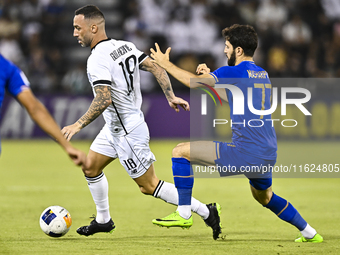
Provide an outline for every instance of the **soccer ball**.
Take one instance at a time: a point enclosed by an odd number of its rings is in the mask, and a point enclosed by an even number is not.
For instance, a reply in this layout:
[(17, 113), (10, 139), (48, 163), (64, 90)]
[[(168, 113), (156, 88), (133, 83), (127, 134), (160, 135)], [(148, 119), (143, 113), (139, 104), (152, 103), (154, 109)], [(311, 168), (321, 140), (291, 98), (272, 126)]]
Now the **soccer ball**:
[(40, 217), (40, 226), (43, 232), (48, 235), (52, 237), (60, 237), (66, 234), (69, 230), (72, 224), (72, 219), (70, 213), (64, 208), (60, 206), (50, 206), (43, 211)]

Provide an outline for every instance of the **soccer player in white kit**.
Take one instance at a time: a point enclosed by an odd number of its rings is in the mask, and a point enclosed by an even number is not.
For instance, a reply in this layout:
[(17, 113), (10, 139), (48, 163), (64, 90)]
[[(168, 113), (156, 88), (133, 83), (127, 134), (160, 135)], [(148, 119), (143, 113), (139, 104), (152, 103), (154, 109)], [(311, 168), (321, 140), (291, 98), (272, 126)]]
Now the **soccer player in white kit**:
[[(142, 101), (140, 89), (140, 80), (139, 69), (152, 72), (161, 87), (171, 107), (179, 112), (178, 105), (189, 111), (189, 103), (174, 95), (169, 78), (166, 72), (157, 65), (152, 63), (149, 57), (137, 49), (133, 43), (111, 39), (106, 36), (104, 16), (97, 6), (87, 5), (75, 11), (75, 15), (73, 23), (75, 36), (82, 47), (91, 47), (91, 53), (87, 62), (87, 74), (94, 93), (94, 98), (88, 110), (77, 122), (62, 129), (62, 133), (68, 140), (100, 115), (103, 114), (105, 121), (105, 125), (91, 145), (83, 171), (96, 206), (97, 214), (95, 219), (91, 221), (90, 225), (81, 227), (77, 229), (78, 234), (87, 236), (100, 232), (111, 232), (116, 228), (109, 213), (108, 190), (108, 182), (102, 170), (117, 157), (130, 176), (138, 185), (142, 193), (154, 196), (172, 204), (178, 204), (178, 195), (176, 187), (172, 184), (159, 180), (155, 174), (153, 164), (155, 158), (149, 147), (149, 132), (142, 113), (140, 109)], [(210, 207), (192, 198), (191, 210), (199, 214), (206, 222), (220, 222), (219, 215), (215, 212), (216, 208)]]

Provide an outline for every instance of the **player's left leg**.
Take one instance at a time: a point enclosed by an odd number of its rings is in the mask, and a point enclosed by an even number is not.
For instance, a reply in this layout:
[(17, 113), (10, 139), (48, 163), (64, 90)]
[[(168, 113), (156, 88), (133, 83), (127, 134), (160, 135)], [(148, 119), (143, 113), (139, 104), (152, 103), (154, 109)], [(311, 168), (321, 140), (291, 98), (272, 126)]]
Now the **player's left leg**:
[[(155, 172), (154, 166), (155, 165), (151, 164), (147, 171), (141, 176), (133, 179), (139, 187), (141, 192), (146, 195), (152, 195), (156, 198), (159, 198), (166, 202), (171, 204), (178, 205), (179, 201), (179, 197), (175, 185), (158, 179)], [(190, 196), (191, 203), (189, 206), (189, 211), (191, 210), (196, 213), (202, 217), (208, 216), (209, 212), (205, 204), (202, 203), (198, 200)], [(191, 217), (191, 212), (190, 215)]]
[(296, 239), (295, 242), (322, 242), (323, 240), (321, 235), (317, 234), (316, 230), (309, 225), (301, 216), (291, 203), (288, 202), (288, 201), (272, 192), (271, 182), (271, 178), (269, 179), (250, 179), (250, 186), (253, 197), (261, 204), (265, 207), (269, 209), (274, 213), (281, 219), (295, 226), (301, 232), (301, 236)]
[(194, 204), (191, 198), (194, 179), (191, 164), (191, 162), (206, 165), (213, 165), (216, 157), (215, 147), (215, 143), (210, 141), (199, 141), (201, 142), (185, 143), (178, 144), (174, 149), (172, 153), (172, 167), (175, 185), (177, 189), (179, 199), (178, 200), (178, 208), (175, 212), (166, 217), (153, 220), (153, 223), (157, 225), (169, 227), (185, 227), (192, 224), (192, 218), (190, 208), (192, 211), (196, 207), (198, 211), (201, 211), (201, 215), (207, 225), (213, 229), (213, 238), (216, 240), (221, 232), (220, 219), (220, 214), (221, 208), (219, 204), (213, 203), (207, 205), (201, 204), (197, 204), (197, 208)]
[[(115, 137), (113, 142), (117, 151), (119, 159), (121, 163), (130, 176), (137, 184), (143, 194), (152, 195), (165, 201), (165, 202), (177, 205), (178, 203), (178, 196), (176, 188), (173, 184), (158, 179), (155, 173), (153, 162), (155, 161), (155, 158), (149, 147), (149, 134), (146, 122), (137, 127), (131, 132), (129, 134), (122, 137)], [(199, 201), (190, 197), (192, 206), (190, 208), (199, 215), (203, 217), (207, 214), (209, 214), (207, 207)]]

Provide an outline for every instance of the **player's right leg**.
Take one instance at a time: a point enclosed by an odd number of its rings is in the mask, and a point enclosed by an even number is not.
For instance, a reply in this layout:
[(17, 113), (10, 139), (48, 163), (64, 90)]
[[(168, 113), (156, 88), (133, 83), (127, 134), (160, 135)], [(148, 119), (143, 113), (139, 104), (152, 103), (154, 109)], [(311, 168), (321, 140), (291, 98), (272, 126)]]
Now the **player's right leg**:
[(96, 206), (97, 213), (95, 219), (91, 221), (90, 225), (84, 226), (77, 229), (77, 234), (88, 236), (100, 232), (107, 232), (111, 233), (115, 228), (115, 226), (111, 218), (109, 210), (108, 189), (108, 182), (106, 177), (103, 171), (104, 168), (117, 157), (116, 151), (108, 142), (105, 135), (105, 126), (93, 142), (89, 151), (87, 158), (86, 165), (82, 167), (88, 184), (89, 189)]
[(83, 167), (83, 171), (88, 184), (89, 189), (96, 206), (97, 213), (95, 218), (91, 221), (90, 225), (84, 226), (77, 229), (78, 234), (87, 236), (92, 235), (99, 232), (107, 232), (111, 233), (116, 228), (110, 216), (109, 208), (108, 191), (108, 182), (106, 177), (103, 171), (104, 167), (114, 160), (113, 158), (100, 154), (90, 150), (87, 157), (87, 163), (85, 167)]
[(250, 185), (252, 194), (255, 199), (261, 204), (265, 207), (269, 209), (274, 213), (281, 219), (289, 223), (298, 228), (301, 234), (295, 240), (295, 242), (322, 242), (323, 240), (322, 236), (316, 232), (316, 230), (309, 225), (302, 217), (292, 204), (283, 198), (277, 195), (272, 192), (271, 183), (271, 179), (261, 179), (255, 178), (250, 180)]

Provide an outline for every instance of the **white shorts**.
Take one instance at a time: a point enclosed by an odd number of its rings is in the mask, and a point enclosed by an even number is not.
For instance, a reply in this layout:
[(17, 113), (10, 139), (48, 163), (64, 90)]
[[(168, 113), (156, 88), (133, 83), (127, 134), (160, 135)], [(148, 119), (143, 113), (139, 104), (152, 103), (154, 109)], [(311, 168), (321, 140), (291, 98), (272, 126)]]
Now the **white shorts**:
[(149, 131), (146, 123), (144, 122), (128, 133), (130, 134), (119, 136), (114, 136), (106, 124), (104, 126), (93, 142), (90, 148), (94, 152), (113, 158), (119, 158), (120, 162), (125, 169), (127, 171), (131, 178), (137, 178), (143, 175), (149, 168), (154, 161), (156, 161), (154, 154), (151, 151), (149, 145)]

